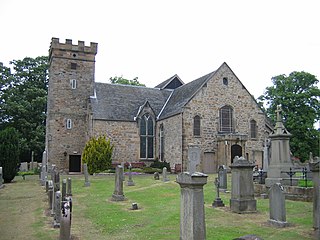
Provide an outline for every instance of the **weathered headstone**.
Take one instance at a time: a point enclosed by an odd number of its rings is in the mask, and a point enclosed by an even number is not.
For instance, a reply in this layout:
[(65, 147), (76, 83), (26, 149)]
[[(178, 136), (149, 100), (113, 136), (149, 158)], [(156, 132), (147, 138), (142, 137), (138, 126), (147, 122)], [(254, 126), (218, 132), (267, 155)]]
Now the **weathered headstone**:
[(48, 180), (48, 193), (47, 191), (48, 197), (49, 209), (52, 210), (53, 196), (54, 191), (53, 188), (53, 182), (52, 180)]
[(60, 231), (59, 240), (70, 240), (71, 238), (71, 218), (70, 205), (69, 201), (63, 201), (62, 204), (61, 212), (60, 227)]
[(134, 186), (135, 184), (132, 178), (132, 174), (131, 170), (132, 168), (131, 163), (128, 168), (129, 172), (128, 170), (128, 178), (127, 185), (130, 186)]
[(282, 120), (281, 111), (282, 111), (280, 106), (278, 106), (276, 111), (277, 113), (277, 119), (275, 127), (272, 133), (269, 137), (271, 140), (271, 157), (268, 169), (267, 177), (265, 181), (266, 186), (269, 187), (276, 183), (280, 183), (283, 185), (297, 185), (298, 181), (295, 177), (292, 182), (287, 173), (294, 167), (290, 156), (290, 152), (289, 141), (292, 135), (289, 133), (283, 124)]
[(283, 190), (284, 192), (283, 188), (280, 183), (277, 183), (272, 186), (271, 187), (269, 191), (269, 207), (270, 219), (267, 221), (272, 225), (278, 227), (284, 227), (288, 226), (288, 221), (287, 223), (286, 219), (285, 196)]
[(68, 178), (67, 181), (67, 194), (65, 195), (69, 196), (72, 196), (72, 182), (71, 178)]
[(87, 163), (83, 164), (83, 170), (85, 178), (85, 182), (84, 185), (85, 187), (89, 187), (90, 186), (89, 177), (87, 164), (85, 164)]
[(215, 180), (214, 185), (216, 186), (217, 194), (215, 199), (213, 203), (212, 204), (213, 207), (224, 207), (225, 205), (219, 195), (219, 187), (220, 183), (219, 182), (219, 178), (215, 178)]
[(163, 167), (162, 176), (163, 183), (164, 182), (170, 181), (170, 180), (167, 175), (167, 168), (165, 167)]
[(318, 162), (310, 162), (309, 165), (310, 171), (312, 171), (313, 183), (313, 189), (314, 187), (313, 194), (313, 227), (314, 229), (317, 233), (317, 235), (320, 235), (319, 233), (320, 229), (320, 176), (319, 165), (320, 161), (316, 161)]
[(197, 168), (200, 163), (200, 155), (201, 151), (199, 147), (197, 146), (189, 146), (188, 151), (188, 157), (187, 172), (189, 172), (191, 174), (195, 172), (197, 172)]
[(116, 168), (115, 181), (115, 189), (111, 199), (113, 201), (124, 201), (125, 199), (125, 197), (123, 191), (123, 167), (120, 165), (119, 164)]
[(0, 188), (4, 187), (3, 186), (3, 171), (1, 166), (0, 168)]
[(54, 180), (53, 178), (54, 189), (55, 193), (57, 191), (60, 191), (60, 175), (59, 171), (55, 170), (54, 173)]
[(26, 162), (21, 162), (20, 167), (19, 171), (20, 170), (22, 172), (27, 172), (28, 170), (28, 163)]
[(62, 196), (61, 197), (62, 201), (65, 201), (66, 197), (67, 182), (66, 179), (63, 179), (62, 182), (62, 191), (61, 192)]
[(43, 187), (45, 183), (45, 179), (47, 175), (47, 155), (46, 150), (45, 150), (42, 155), (41, 174), (40, 172), (41, 180), (41, 184)]
[(256, 201), (254, 198), (253, 172), (254, 165), (247, 160), (245, 158), (236, 156), (232, 165), (230, 166), (232, 170), (232, 179), (231, 194), (230, 205), (231, 211), (238, 213), (247, 213), (256, 212)]
[(154, 180), (159, 180), (160, 179), (159, 172), (155, 172), (154, 175)]
[(202, 240), (206, 239), (205, 217), (204, 208), (204, 200), (203, 187), (207, 182), (207, 175), (198, 172), (191, 174), (188, 172), (178, 174), (176, 182), (181, 186), (181, 192), (180, 215), (180, 240)]
[(54, 214), (55, 212), (54, 217), (54, 222), (53, 224), (54, 228), (58, 228), (60, 227), (61, 211), (61, 195), (60, 191), (56, 191), (58, 192), (55, 192), (55, 202), (54, 200), (55, 205)]
[(132, 210), (138, 210), (138, 204), (136, 203), (132, 203), (131, 211)]
[(227, 189), (227, 169), (225, 165), (220, 165), (218, 168), (218, 173), (219, 187), (220, 191), (224, 191), (224, 193)]
[(266, 172), (268, 171), (270, 159), (270, 139), (268, 139), (266, 138), (264, 142), (263, 155), (263, 171)]

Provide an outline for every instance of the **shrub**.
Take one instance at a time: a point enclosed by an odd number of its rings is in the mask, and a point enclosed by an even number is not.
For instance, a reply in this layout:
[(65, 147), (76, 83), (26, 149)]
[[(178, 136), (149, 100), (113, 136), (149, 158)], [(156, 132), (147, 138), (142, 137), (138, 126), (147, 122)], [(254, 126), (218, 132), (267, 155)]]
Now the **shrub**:
[(84, 163), (87, 163), (88, 169), (88, 173), (91, 174), (101, 172), (106, 170), (110, 168), (111, 166), (112, 158), (112, 154), (114, 146), (110, 143), (110, 139), (106, 140), (106, 138), (103, 134), (102, 136), (98, 136), (97, 138), (93, 137), (87, 142), (83, 152), (82, 157)]
[(149, 167), (144, 167), (143, 170), (143, 172), (149, 174), (154, 174), (152, 173), (157, 172), (161, 173), (162, 171), (162, 169)]
[(155, 168), (161, 169), (162, 171), (163, 167), (166, 167), (168, 172), (169, 172), (171, 171), (170, 164), (169, 162), (164, 162), (156, 161), (150, 165), (150, 167)]
[(19, 163), (19, 135), (16, 129), (9, 127), (11, 128), (7, 128), (2, 131), (0, 131), (0, 166), (2, 166), (3, 170), (3, 179), (5, 183), (9, 183), (13, 180), (16, 175), (18, 171), (17, 166)]

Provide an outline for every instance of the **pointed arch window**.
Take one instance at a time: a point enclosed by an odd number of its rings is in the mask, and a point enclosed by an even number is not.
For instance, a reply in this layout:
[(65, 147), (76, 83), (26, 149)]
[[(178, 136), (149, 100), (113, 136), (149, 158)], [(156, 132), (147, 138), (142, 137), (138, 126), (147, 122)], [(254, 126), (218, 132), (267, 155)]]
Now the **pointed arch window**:
[(154, 157), (154, 124), (153, 117), (148, 114), (144, 114), (146, 115), (143, 115), (140, 121), (140, 158), (147, 159), (153, 159)]
[(194, 136), (200, 136), (201, 130), (200, 131), (201, 127), (200, 129), (201, 125), (201, 121), (200, 116), (196, 115), (194, 118), (193, 130)]
[(234, 131), (233, 120), (233, 110), (231, 106), (223, 106), (219, 111), (219, 116), (220, 132), (230, 133)]
[(251, 120), (250, 123), (250, 137), (253, 138), (257, 138), (257, 124), (255, 120)]

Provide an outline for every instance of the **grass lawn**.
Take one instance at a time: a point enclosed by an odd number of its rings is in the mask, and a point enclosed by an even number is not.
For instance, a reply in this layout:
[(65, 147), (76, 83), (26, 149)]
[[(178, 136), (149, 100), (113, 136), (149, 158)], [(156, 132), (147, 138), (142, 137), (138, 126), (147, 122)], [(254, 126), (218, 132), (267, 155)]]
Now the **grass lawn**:
[[(72, 177), (73, 208), (72, 223), (72, 239), (113, 239), (117, 240), (132, 239), (140, 240), (149, 239), (179, 239), (180, 223), (180, 187), (175, 181), (176, 175), (170, 175), (170, 182), (155, 181), (152, 175), (132, 176), (136, 186), (127, 186), (124, 181), (124, 193), (127, 200), (122, 202), (114, 202), (110, 201), (114, 188), (114, 175), (108, 176), (90, 176), (89, 179), (91, 183), (91, 187), (84, 187), (84, 176), (61, 176), (61, 180), (67, 177)], [(212, 208), (212, 203), (215, 197), (215, 190), (213, 186), (213, 182), (216, 175), (209, 175), (208, 182), (204, 187), (205, 209), (207, 239), (231, 239), (248, 234), (254, 234), (264, 239), (291, 240), (313, 239), (312, 216), (312, 203), (302, 202), (286, 201), (287, 220), (292, 226), (285, 228), (275, 228), (267, 225), (269, 214), (268, 210), (269, 200), (257, 198), (257, 213), (251, 214), (238, 214), (230, 212), (229, 207), (230, 193), (221, 193), (220, 195), (227, 207), (222, 208)], [(52, 218), (45, 215), (47, 207), (47, 199), (44, 188), (40, 186), (36, 176), (26, 176), (26, 181), (17, 176), (15, 183), (9, 184), (4, 188), (0, 190), (0, 239), (57, 239), (60, 230), (51, 228)], [(129, 210), (134, 202), (138, 204), (139, 210)], [(229, 191), (231, 176), (228, 176)]]

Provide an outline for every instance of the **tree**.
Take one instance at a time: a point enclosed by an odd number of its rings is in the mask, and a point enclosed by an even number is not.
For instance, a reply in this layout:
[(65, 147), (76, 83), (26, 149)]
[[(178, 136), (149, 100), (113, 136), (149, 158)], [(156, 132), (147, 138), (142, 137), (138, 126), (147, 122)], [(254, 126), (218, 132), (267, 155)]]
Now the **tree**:
[(266, 108), (267, 115), (274, 121), (276, 117), (275, 112), (277, 105), (282, 105), (284, 123), (288, 131), (293, 135), (290, 141), (290, 148), (293, 155), (304, 161), (309, 158), (309, 153), (312, 152), (314, 156), (319, 155), (319, 133), (315, 128), (315, 123), (320, 119), (320, 91), (316, 84), (320, 81), (313, 75), (306, 72), (296, 72), (296, 71), (289, 74), (289, 76), (284, 75), (280, 75), (272, 78), (273, 86), (266, 88), (265, 94), (259, 97), (257, 101), (263, 101)]
[(124, 79), (121, 75), (121, 77), (114, 76), (116, 77), (111, 78), (113, 77), (110, 78), (110, 82), (114, 84), (120, 84), (129, 85), (142, 86), (146, 86), (138, 81), (138, 77), (136, 77), (132, 80)]
[(45, 136), (46, 103), (48, 76), (47, 72), (48, 68), (48, 57), (42, 56), (43, 57), (31, 58), (26, 57), (22, 60), (14, 60), (9, 64), (13, 65), (13, 72), (10, 68), (0, 65), (0, 118), (0, 131), (8, 127), (14, 127), (19, 133), (20, 138), (19, 141), (21, 149), (21, 159), (30, 160), (31, 155), (31, 151), (35, 151), (35, 157), (41, 160), (41, 152), (44, 150)]
[(9, 127), (2, 131), (0, 131), (0, 166), (2, 166), (3, 170), (3, 178), (5, 183), (10, 183), (14, 178), (18, 170), (17, 165), (18, 167), (19, 161), (19, 134), (17, 130), (11, 127)]
[(112, 154), (114, 146), (111, 144), (110, 139), (106, 141), (106, 137), (102, 135), (103, 136), (98, 136), (97, 138), (93, 137), (87, 142), (83, 151), (82, 157), (83, 163), (87, 163), (88, 169), (89, 174), (91, 174), (103, 171), (109, 169), (111, 166), (112, 158)]

